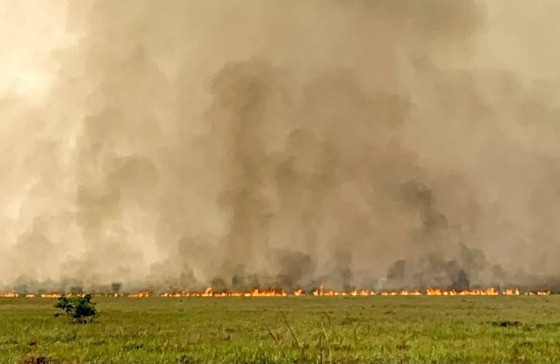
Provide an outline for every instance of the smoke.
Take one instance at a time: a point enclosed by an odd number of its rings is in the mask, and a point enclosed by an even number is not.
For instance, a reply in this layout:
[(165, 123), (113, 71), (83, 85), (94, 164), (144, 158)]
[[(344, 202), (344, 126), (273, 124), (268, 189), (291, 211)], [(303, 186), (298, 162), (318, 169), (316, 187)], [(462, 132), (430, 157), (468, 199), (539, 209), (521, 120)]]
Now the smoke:
[[(288, 289), (324, 284), (333, 288), (425, 287), (429, 285), (459, 289), (488, 285), (547, 285), (558, 277), (560, 201), (557, 84), (550, 62), (537, 67), (518, 51), (530, 41), (537, 62), (550, 44), (528, 37), (554, 31), (537, 22), (526, 32), (499, 15), (504, 3), (486, 4), (469, 1), (198, 1), (95, 1), (43, 3), (54, 8), (48, 17), (35, 2), (0, 3), (9, 33), (25, 36), (0, 38), (0, 49), (11, 55), (0, 66), (0, 146), (0, 227), (4, 233), (0, 245), (0, 286), (26, 288), (110, 287), (113, 282), (123, 282), (123, 288), (197, 289), (211, 284), (218, 289), (272, 286)], [(530, 3), (514, 3), (507, 11), (519, 15), (531, 7), (534, 19), (559, 9), (551, 3), (548, 10), (534, 10)]]

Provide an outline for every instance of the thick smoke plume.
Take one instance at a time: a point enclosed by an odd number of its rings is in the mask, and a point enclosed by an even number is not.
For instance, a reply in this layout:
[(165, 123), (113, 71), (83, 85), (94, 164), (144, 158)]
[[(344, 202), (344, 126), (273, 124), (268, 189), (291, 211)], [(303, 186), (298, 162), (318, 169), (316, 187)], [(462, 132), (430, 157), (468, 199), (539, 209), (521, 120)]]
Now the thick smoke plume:
[(546, 73), (556, 61), (534, 66), (520, 49), (530, 42), (533, 60), (545, 59), (546, 35), (536, 38), (536, 21), (527, 29), (507, 23), (513, 14), (541, 17), (559, 10), (551, 1), (548, 9), (534, 10), (529, 2), (487, 4), (468, 1), (408, 0), (366, 1), (127, 1), (0, 2), (6, 33), (0, 39), (1, 53), (9, 55), (0, 67), (0, 187), (0, 286), (27, 288), (110, 287), (112, 282), (123, 282), (123, 287), (154, 287), (162, 289), (198, 289), (212, 284), (216, 289), (243, 289), (258, 286), (305, 288), (324, 284), (333, 288), (447, 287), (457, 289), (490, 285), (552, 286), (560, 274), (560, 184), (559, 108), (556, 101), (558, 80)]

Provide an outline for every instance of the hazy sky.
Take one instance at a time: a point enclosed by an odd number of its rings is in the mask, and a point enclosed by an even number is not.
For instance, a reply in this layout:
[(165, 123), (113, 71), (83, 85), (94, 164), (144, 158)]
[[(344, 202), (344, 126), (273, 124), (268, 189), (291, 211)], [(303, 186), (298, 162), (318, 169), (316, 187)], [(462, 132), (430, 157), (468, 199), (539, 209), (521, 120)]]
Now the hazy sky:
[[(539, 80), (557, 80), (560, 76), (560, 70), (557, 65), (560, 54), (560, 43), (556, 40), (560, 32), (560, 23), (557, 19), (560, 13), (560, 3), (552, 0), (532, 1), (530, 7), (525, 0), (498, 0), (494, 1), (479, 1), (486, 9), (487, 26), (476, 37), (473, 56), (464, 63), (467, 68), (477, 64), (481, 67), (500, 68), (516, 72), (528, 82)], [(67, 32), (67, 6), (65, 0), (0, 0), (0, 55), (0, 90), (27, 92), (43, 92), (49, 85), (53, 64), (49, 63), (53, 50), (70, 45), (75, 36)], [(542, 43), (547, 43), (548, 47), (543, 47)]]

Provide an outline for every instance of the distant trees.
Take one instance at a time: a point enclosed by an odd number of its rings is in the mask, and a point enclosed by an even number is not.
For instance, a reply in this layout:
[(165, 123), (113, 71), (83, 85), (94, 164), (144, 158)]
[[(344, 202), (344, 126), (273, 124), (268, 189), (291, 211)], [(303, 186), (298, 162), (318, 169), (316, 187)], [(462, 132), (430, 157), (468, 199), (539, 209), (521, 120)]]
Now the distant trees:
[(111, 284), (111, 288), (112, 292), (114, 295), (118, 295), (119, 294), (122, 287), (122, 283), (118, 282), (115, 282)]
[(95, 307), (96, 303), (92, 301), (93, 296), (90, 294), (86, 294), (82, 297), (76, 297), (68, 298), (65, 296), (60, 297), (53, 307), (64, 311), (66, 315), (70, 317), (73, 322), (81, 323), (85, 323), (89, 322), (97, 315), (97, 311)]
[(74, 287), (70, 287), (70, 292), (73, 296), (77, 296), (80, 295), (84, 292), (82, 288), (83, 287), (77, 286), (72, 286)]

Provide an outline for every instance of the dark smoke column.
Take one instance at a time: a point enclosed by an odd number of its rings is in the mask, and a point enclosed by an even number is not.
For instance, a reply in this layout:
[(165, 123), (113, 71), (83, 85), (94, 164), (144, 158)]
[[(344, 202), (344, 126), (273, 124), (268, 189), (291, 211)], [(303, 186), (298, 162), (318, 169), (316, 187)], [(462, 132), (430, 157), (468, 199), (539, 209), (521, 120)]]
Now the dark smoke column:
[(224, 274), (229, 277), (247, 272), (246, 267), (251, 264), (254, 274), (256, 259), (266, 251), (271, 213), (269, 201), (265, 193), (267, 171), (269, 167), (269, 160), (264, 142), (268, 124), (272, 124), (267, 114), (267, 110), (275, 98), (274, 76), (270, 67), (258, 62), (247, 62), (226, 66), (218, 73), (212, 88), (215, 98), (214, 108), (211, 116), (220, 139), (218, 145), (222, 155), (223, 187), (218, 203), (225, 208), (228, 214), (228, 224), (224, 242), (225, 249)]

